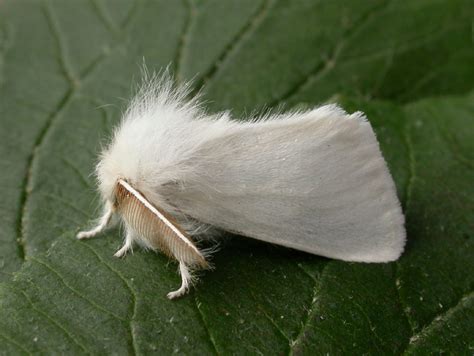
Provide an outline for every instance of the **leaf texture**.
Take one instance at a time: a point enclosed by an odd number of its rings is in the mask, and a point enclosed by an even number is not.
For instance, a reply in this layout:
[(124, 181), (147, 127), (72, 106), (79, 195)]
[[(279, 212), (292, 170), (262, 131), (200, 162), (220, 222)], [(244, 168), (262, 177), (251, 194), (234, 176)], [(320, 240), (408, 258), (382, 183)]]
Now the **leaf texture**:
[[(474, 94), (474, 50), (471, 39), (471, 2), (419, 0), (408, 2), (374, 0), (340, 1), (217, 0), (149, 1), (143, 0), (0, 1), (0, 220), (0, 354), (54, 353), (189, 354), (382, 354), (471, 353), (474, 346), (474, 248), (473, 244), (474, 198)], [(232, 109), (236, 117), (269, 106), (306, 107), (337, 100), (349, 111), (363, 110), (373, 125), (396, 184), (407, 217), (408, 245), (400, 261), (384, 265), (347, 263), (322, 258), (230, 235), (212, 261), (217, 270), (203, 273), (198, 288), (179, 301), (169, 302), (165, 294), (180, 281), (175, 266), (166, 257), (138, 250), (122, 261), (111, 257), (121, 242), (119, 230), (112, 230), (97, 240), (75, 241), (74, 234), (98, 214), (98, 199), (91, 174), (98, 151), (122, 112), (138, 78), (143, 57), (151, 71), (170, 66), (179, 81), (194, 78), (195, 92), (201, 89), (210, 110)]]

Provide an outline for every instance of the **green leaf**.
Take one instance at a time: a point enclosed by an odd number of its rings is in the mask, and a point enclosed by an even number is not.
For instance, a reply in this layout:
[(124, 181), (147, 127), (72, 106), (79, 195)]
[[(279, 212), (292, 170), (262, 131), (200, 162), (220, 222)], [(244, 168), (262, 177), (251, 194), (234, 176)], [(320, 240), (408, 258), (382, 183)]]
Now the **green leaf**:
[[(472, 353), (474, 342), (474, 251), (472, 231), (474, 218), (474, 126), (473, 63), (474, 51), (471, 41), (470, 2), (418, 0), (409, 2), (359, 0), (348, 2), (218, 0), (198, 1), (24, 1), (0, 2), (0, 183), (1, 189), (0, 272), (0, 350), (5, 353), (150, 353), (223, 354), (428, 353)], [(100, 146), (118, 120), (133, 83), (139, 81), (139, 67), (144, 57), (150, 70), (158, 70), (170, 64), (178, 80), (194, 78), (196, 90), (202, 88), (210, 110), (231, 109), (238, 115), (267, 105), (312, 106), (335, 97), (349, 110), (364, 110), (375, 129), (405, 209), (408, 234), (407, 250), (398, 262), (389, 264), (356, 264), (326, 259), (236, 236), (228, 237), (215, 257), (216, 271), (203, 273), (197, 289), (181, 300), (170, 302), (164, 296), (179, 284), (176, 266), (160, 255), (137, 250), (123, 261), (111, 257), (121, 241), (118, 229), (91, 241), (76, 241), (73, 234), (97, 216), (98, 200), (91, 174)]]

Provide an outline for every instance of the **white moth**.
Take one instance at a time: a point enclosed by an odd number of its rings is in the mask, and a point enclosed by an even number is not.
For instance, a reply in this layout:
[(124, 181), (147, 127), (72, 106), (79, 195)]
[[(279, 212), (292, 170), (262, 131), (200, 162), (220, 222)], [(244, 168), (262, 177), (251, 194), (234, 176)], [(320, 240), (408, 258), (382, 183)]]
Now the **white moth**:
[(167, 295), (171, 299), (185, 294), (191, 285), (193, 269), (208, 267), (207, 253), (196, 246), (195, 240), (206, 236), (205, 227), (211, 226), (245, 236), (327, 257), (348, 261), (371, 262), (385, 262), (397, 260), (403, 250), (405, 242), (404, 219), (393, 182), (381, 153), (374, 133), (363, 113), (357, 112), (349, 115), (336, 105), (327, 105), (307, 111), (268, 115), (249, 121), (232, 120), (228, 111), (209, 116), (199, 105), (196, 98), (187, 100), (189, 84), (175, 88), (169, 75), (165, 74), (146, 81), (126, 112), (109, 145), (102, 153), (96, 170), (100, 192), (104, 202), (104, 212), (98, 225), (90, 231), (81, 232), (76, 236), (81, 239), (95, 236), (107, 227), (113, 214), (119, 214), (126, 228), (125, 244), (114, 256), (121, 257), (137, 242), (146, 248), (162, 251), (178, 261), (182, 281), (181, 288)]

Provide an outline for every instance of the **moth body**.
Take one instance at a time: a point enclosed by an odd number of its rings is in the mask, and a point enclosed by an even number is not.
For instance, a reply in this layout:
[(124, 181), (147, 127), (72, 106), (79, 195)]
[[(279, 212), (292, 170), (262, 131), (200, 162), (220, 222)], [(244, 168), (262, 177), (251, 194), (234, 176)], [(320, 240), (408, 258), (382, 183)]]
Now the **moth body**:
[(178, 291), (170, 293), (170, 299), (184, 294), (189, 288), (193, 269), (208, 267), (205, 254), (195, 244), (196, 236), (209, 226), (315, 254), (348, 261), (371, 262), (386, 262), (396, 260), (403, 250), (405, 240), (404, 219), (392, 180), (370, 124), (360, 112), (349, 115), (335, 105), (327, 105), (309, 111), (272, 115), (249, 121), (233, 121), (227, 112), (210, 115), (200, 108), (196, 100), (186, 100), (187, 87), (174, 88), (170, 79), (165, 76), (148, 81), (131, 104), (108, 147), (102, 154), (97, 169), (99, 188), (105, 204), (104, 214), (96, 229), (78, 234), (80, 238), (92, 237), (104, 229), (113, 213), (120, 215), (126, 228), (125, 244), (115, 255), (122, 256), (136, 242), (148, 248), (162, 251), (179, 262), (183, 284)]

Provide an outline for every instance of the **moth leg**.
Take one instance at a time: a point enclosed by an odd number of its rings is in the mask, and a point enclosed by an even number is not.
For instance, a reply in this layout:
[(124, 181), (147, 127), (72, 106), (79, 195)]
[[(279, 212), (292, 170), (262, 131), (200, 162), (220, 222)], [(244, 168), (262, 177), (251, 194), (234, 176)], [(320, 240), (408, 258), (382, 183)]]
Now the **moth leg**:
[(133, 241), (133, 232), (130, 230), (128, 230), (126, 234), (125, 241), (124, 245), (113, 255), (116, 257), (123, 257), (128, 251), (128, 250), (132, 249)]
[(180, 262), (179, 264), (179, 268), (182, 281), (181, 286), (178, 290), (174, 291), (168, 293), (167, 296), (169, 299), (174, 299), (182, 296), (187, 293), (188, 290), (191, 284), (192, 278), (191, 274), (188, 267), (186, 266), (184, 262)]
[(75, 236), (79, 239), (85, 239), (93, 237), (105, 230), (105, 229), (109, 224), (111, 220), (113, 213), (113, 207), (111, 203), (107, 201), (103, 214), (99, 220), (99, 224), (95, 227), (90, 230), (86, 231), (81, 231)]

